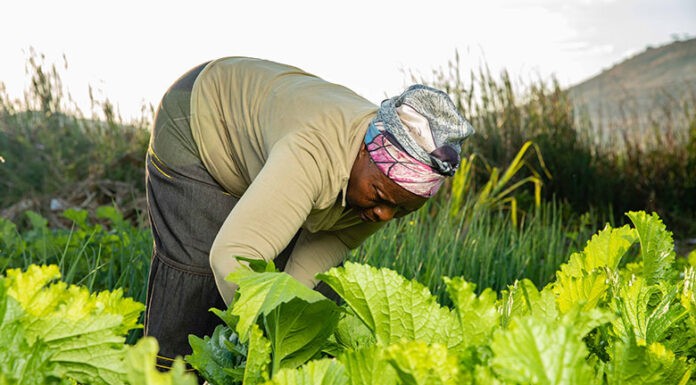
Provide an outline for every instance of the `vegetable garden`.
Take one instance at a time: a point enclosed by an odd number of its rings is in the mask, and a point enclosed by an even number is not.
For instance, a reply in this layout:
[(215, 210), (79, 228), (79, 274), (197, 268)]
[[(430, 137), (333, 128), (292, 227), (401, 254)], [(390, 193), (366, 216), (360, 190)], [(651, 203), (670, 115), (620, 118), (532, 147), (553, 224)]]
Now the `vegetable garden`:
[[(226, 278), (241, 286), (231, 308), (213, 310), (223, 322), (211, 337), (189, 337), (194, 352), (184, 359), (211, 384), (683, 384), (692, 382), (696, 352), (696, 268), (675, 266), (672, 236), (657, 215), (631, 211), (627, 215), (633, 225), (615, 228), (607, 226), (595, 235), (556, 272), (556, 279), (540, 290), (528, 279), (518, 280), (499, 293), (486, 289), (477, 294), (475, 285), (459, 277), (443, 278), (452, 306), (442, 306), (426, 287), (389, 269), (349, 262), (318, 276), (339, 294), (344, 302), (340, 306), (275, 269), (273, 264), (253, 263), (248, 270), (238, 271)], [(88, 383), (97, 384), (196, 384), (196, 378), (187, 372), (181, 359), (169, 373), (160, 373), (155, 369), (156, 341), (145, 337), (132, 347), (124, 343), (127, 332), (140, 327), (137, 322), (144, 305), (124, 296), (121, 290), (89, 292), (86, 288), (61, 282), (57, 265), (29, 266), (26, 270), (8, 269), (0, 284), (0, 346), (10, 347), (0, 353), (0, 384)], [(635, 247), (638, 259), (627, 261)]]

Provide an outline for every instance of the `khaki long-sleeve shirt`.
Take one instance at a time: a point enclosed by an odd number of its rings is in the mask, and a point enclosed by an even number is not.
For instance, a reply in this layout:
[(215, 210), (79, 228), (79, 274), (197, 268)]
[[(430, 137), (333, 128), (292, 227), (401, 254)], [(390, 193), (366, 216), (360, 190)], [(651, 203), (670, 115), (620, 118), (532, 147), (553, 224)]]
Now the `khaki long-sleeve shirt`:
[(286, 247), (299, 229), (304, 228), (288, 261), (286, 271), (309, 287), (316, 283), (314, 275), (340, 263), (347, 255), (349, 249), (357, 247), (383, 223), (363, 223), (355, 211), (345, 207), (345, 194), (350, 172), (370, 121), (376, 116), (377, 106), (344, 87), (330, 83), (294, 67), (253, 58), (231, 57), (212, 61), (201, 73), (194, 84), (191, 101), (191, 123), (193, 136), (204, 164), (213, 177), (231, 194), (241, 198), (225, 221), (212, 246), (210, 260), (218, 288), (227, 304), (232, 300), (236, 286), (223, 279), (240, 265), (234, 256), (272, 260)]

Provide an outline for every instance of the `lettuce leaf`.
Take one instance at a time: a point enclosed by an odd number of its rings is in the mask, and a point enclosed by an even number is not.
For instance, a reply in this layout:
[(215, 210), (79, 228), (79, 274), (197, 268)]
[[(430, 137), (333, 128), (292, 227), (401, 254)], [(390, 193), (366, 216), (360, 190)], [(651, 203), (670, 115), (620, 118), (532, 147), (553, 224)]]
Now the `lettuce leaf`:
[(339, 318), (339, 309), (336, 304), (319, 293), (308, 288), (287, 274), (274, 272), (256, 272), (245, 270), (238, 270), (229, 275), (227, 279), (239, 285), (238, 298), (233, 305), (231, 313), (239, 318), (236, 327), (241, 342), (247, 341), (252, 326), (261, 315), (266, 336), (270, 342), (272, 351), (271, 362), (271, 373), (275, 374), (282, 368), (293, 368), (303, 364), (321, 350), (329, 336), (333, 333)]
[(395, 272), (386, 268), (378, 269), (370, 266), (347, 262), (343, 267), (333, 268), (325, 274), (318, 274), (317, 278), (327, 283), (341, 296), (352, 310), (372, 332), (379, 344), (390, 345), (404, 339), (411, 341), (419, 340), (428, 343), (441, 343), (453, 349), (463, 349), (465, 339), (456, 313), (445, 307), (440, 306), (427, 288), (415, 281), (409, 281)]
[(132, 385), (198, 385), (198, 380), (196, 376), (186, 372), (184, 361), (180, 357), (175, 360), (171, 370), (165, 373), (161, 372), (155, 368), (156, 361), (156, 357), (159, 347), (156, 339), (149, 337), (144, 337), (134, 346), (129, 348), (125, 360), (126, 382)]
[(389, 385), (397, 385), (397, 376), (394, 368), (385, 358), (385, 354), (386, 350), (380, 346), (375, 345), (351, 351), (347, 351), (339, 357), (339, 361), (345, 366), (346, 372), (349, 378), (349, 384), (354, 385), (372, 384)]
[(401, 384), (408, 385), (454, 385), (463, 383), (457, 362), (457, 356), (450, 353), (444, 345), (438, 344), (429, 345), (421, 341), (395, 343), (387, 348), (386, 357), (387, 361), (394, 367)]
[(594, 370), (586, 359), (588, 351), (582, 339), (591, 329), (610, 320), (607, 314), (598, 310), (582, 311), (580, 307), (575, 307), (562, 316), (559, 320), (547, 318), (540, 314), (533, 314), (513, 319), (508, 328), (496, 330), (491, 346), (494, 356), (491, 361), (492, 369), (503, 382), (533, 384), (590, 384), (594, 379)]
[(641, 255), (643, 263), (643, 276), (649, 285), (653, 285), (663, 280), (671, 282), (674, 278), (672, 265), (675, 254), (673, 250), (674, 246), (671, 232), (667, 231), (666, 227), (656, 213), (649, 215), (642, 211), (639, 212), (629, 212), (627, 215), (634, 225), (637, 232), (641, 247)]
[(345, 367), (339, 362), (329, 359), (313, 360), (301, 367), (294, 369), (283, 369), (273, 377), (272, 381), (268, 382), (267, 385), (344, 385), (348, 384), (348, 379), (345, 373)]
[(50, 283), (61, 276), (56, 266), (38, 266), (32, 265), (24, 272), (17, 269), (7, 270), (7, 277), (3, 282), (9, 296), (16, 299), (25, 312), (20, 321), (30, 346), (42, 340), (53, 352), (50, 361), (56, 365), (56, 370), (61, 376), (71, 378), (81, 383), (104, 384), (119, 384), (123, 382), (124, 374), (123, 362), (126, 350), (124, 335), (132, 328), (137, 326), (137, 317), (144, 306), (128, 298), (123, 298), (121, 291), (90, 294), (87, 289), (73, 285), (69, 286), (62, 282)]

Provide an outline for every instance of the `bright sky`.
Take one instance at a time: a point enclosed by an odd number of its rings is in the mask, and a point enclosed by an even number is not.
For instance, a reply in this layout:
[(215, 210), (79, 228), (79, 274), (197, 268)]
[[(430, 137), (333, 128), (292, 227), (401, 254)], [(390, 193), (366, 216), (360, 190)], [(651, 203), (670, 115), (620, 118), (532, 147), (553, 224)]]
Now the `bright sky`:
[(521, 83), (555, 74), (563, 85), (570, 85), (590, 77), (626, 57), (641, 51), (648, 45), (655, 46), (670, 42), (673, 34), (696, 36), (696, 0), (461, 0), (457, 1), (363, 0), (342, 1), (318, 0), (167, 1), (136, 0), (105, 1), (93, 0), (4, 1), (0, 8), (0, 53), (0, 78), (10, 95), (18, 98), (29, 85), (29, 77), (24, 74), (30, 46), (45, 55), (49, 63), (63, 64), (62, 55), (67, 56), (68, 70), (63, 73), (63, 81), (83, 110), (88, 111), (88, 84), (96, 89), (97, 99), (107, 97), (117, 104), (124, 118), (137, 117), (143, 103), (157, 105), (162, 94), (175, 79), (195, 65), (222, 56), (254, 56), (294, 65), (328, 80), (349, 87), (377, 104), (387, 95), (398, 94), (409, 82), (404, 70), (427, 76), (436, 68), (445, 66), (459, 50), (466, 72), (484, 62), (495, 72), (505, 67)]

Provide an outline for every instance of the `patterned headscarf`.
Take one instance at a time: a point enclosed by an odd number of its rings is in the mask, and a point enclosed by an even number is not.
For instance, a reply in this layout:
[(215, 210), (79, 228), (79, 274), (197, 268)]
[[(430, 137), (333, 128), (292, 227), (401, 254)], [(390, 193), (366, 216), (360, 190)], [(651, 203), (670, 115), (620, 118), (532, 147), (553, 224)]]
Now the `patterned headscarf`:
[(417, 195), (428, 198), (434, 195), (442, 184), (446, 176), (453, 176), (459, 164), (461, 147), (465, 138), (474, 133), (473, 127), (464, 119), (446, 93), (423, 85), (413, 85), (397, 97), (385, 100), (381, 105), (376, 117), (370, 125), (365, 137), (368, 152), (379, 169), (403, 188)]

